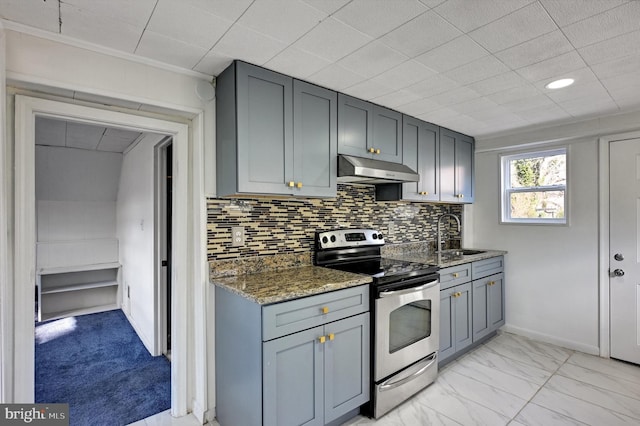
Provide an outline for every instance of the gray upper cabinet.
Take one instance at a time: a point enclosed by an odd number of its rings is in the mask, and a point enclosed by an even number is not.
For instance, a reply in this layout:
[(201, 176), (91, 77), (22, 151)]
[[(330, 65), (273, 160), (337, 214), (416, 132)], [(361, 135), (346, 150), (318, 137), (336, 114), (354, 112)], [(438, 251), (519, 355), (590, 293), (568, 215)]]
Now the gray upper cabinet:
[(462, 203), (473, 203), (475, 193), (474, 186), (474, 140), (470, 137), (441, 127), (440, 132), (440, 201)]
[(336, 196), (337, 109), (335, 92), (297, 81), (290, 77), (242, 62), (236, 61), (217, 78), (216, 134), (217, 138), (217, 180), (218, 196), (253, 193), (310, 196)]
[(343, 94), (338, 94), (338, 153), (399, 163), (402, 163), (402, 114), (392, 110)]
[(403, 183), (402, 188), (402, 196), (403, 200), (422, 201), (440, 201), (439, 180), (439, 127), (412, 117), (403, 115), (403, 163), (420, 174), (420, 182)]

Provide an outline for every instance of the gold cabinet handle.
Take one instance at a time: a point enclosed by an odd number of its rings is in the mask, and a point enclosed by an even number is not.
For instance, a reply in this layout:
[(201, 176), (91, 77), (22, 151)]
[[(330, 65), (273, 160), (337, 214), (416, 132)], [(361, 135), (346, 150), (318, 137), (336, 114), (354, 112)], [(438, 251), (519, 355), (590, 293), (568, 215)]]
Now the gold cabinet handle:
[(321, 344), (324, 344), (326, 341), (326, 337), (324, 336), (320, 336), (318, 339)]
[(453, 278), (457, 278), (459, 277), (459, 273), (454, 273), (452, 274)]
[(288, 187), (292, 187), (292, 189), (295, 185), (295, 182), (294, 181), (290, 181), (287, 183)]
[(334, 340), (335, 336), (333, 333), (330, 333), (328, 336), (329, 340), (332, 341)]
[(381, 154), (381, 150), (380, 149), (376, 149), (375, 153), (377, 154)]
[(464, 196), (464, 194), (460, 194), (456, 195), (456, 197), (462, 199)]
[(297, 188), (302, 188), (303, 186), (302, 182), (298, 182), (296, 185)]
[(375, 151), (375, 148), (372, 147), (368, 149), (368, 152), (371, 153), (375, 153), (376, 149)]
[(454, 292), (452, 296), (456, 298), (462, 296), (462, 293), (460, 292)]
[(496, 284), (495, 281), (489, 281), (488, 285), (491, 286), (492, 286)]
[(329, 308), (325, 306), (321, 308), (322, 313), (325, 314), (329, 313)]
[(418, 194), (422, 195), (428, 195), (429, 193), (425, 191), (423, 191)]

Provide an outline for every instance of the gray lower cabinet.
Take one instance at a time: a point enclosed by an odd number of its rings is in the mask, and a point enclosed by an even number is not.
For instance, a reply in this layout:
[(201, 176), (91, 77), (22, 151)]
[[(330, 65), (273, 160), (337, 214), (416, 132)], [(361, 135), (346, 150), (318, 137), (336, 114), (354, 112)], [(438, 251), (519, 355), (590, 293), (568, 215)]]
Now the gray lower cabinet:
[(216, 335), (216, 373), (217, 417), (221, 426), (236, 425), (324, 425), (355, 411), (369, 400), (370, 388), (370, 328), (368, 286), (360, 286), (275, 304), (262, 306), (224, 288), (216, 287), (215, 297)]
[(216, 168), (218, 197), (239, 194), (276, 194), (306, 196), (335, 196), (337, 169), (335, 158), (337, 150), (337, 93), (278, 73), (235, 60), (217, 79), (216, 98), (216, 143), (217, 157)]
[(338, 153), (360, 157), (371, 158), (398, 163), (402, 163), (402, 114), (398, 112), (343, 94), (338, 94)]
[(439, 162), (439, 127), (404, 114), (403, 119), (403, 163), (418, 173), (420, 177), (420, 182), (402, 183), (402, 199), (414, 201), (440, 201)]
[(504, 256), (498, 256), (474, 262), (441, 269), (440, 274), (441, 287), (440, 328), (440, 364), (446, 363), (457, 356), (464, 350), (481, 343), (482, 339), (490, 335), (505, 323), (504, 274)]
[(474, 139), (468, 136), (441, 127), (440, 134), (440, 201), (446, 202), (465, 203), (473, 203), (475, 194), (474, 169)]
[(468, 346), (472, 343), (472, 301), (471, 284), (467, 283), (441, 290), (440, 312), (440, 350), (439, 354), (441, 362)]

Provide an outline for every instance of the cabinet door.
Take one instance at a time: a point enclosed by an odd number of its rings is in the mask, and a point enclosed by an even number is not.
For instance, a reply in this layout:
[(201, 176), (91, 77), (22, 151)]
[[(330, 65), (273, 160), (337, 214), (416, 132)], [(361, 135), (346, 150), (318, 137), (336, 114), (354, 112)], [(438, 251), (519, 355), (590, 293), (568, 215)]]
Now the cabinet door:
[(439, 362), (442, 362), (455, 353), (454, 337), (455, 329), (454, 331), (455, 320), (454, 313), (455, 311), (453, 303), (455, 299), (453, 295), (455, 291), (454, 288), (440, 291), (440, 311)]
[(474, 199), (474, 142), (472, 138), (449, 130), (441, 128), (440, 131), (440, 201), (463, 203), (471, 203)]
[(373, 158), (391, 162), (402, 163), (402, 114), (389, 109), (374, 105), (373, 114), (373, 142), (370, 146), (375, 149), (375, 154)]
[(505, 324), (504, 292), (505, 291), (504, 284), (504, 274), (500, 273), (491, 277), (492, 284), (488, 287), (490, 288), (488, 298), (488, 320), (492, 331), (497, 329)]
[(324, 345), (325, 367), (324, 375), (325, 381), (325, 415), (324, 422), (328, 423), (369, 401), (370, 393), (370, 350), (369, 313), (366, 313), (325, 325), (325, 333), (327, 340)]
[(467, 283), (453, 288), (456, 290), (457, 296), (454, 301), (454, 315), (455, 319), (454, 332), (454, 343), (456, 352), (468, 346), (472, 343), (472, 339), (473, 335), (472, 330), (472, 296), (471, 283)]
[(403, 119), (403, 132), (402, 137), (403, 163), (417, 172), (420, 176), (420, 182), (404, 183), (402, 189), (402, 198), (406, 200), (419, 201), (439, 201), (439, 127), (405, 115)]
[(338, 153), (341, 154), (372, 158), (374, 154), (369, 153), (367, 149), (371, 146), (372, 142), (373, 126), (373, 105), (365, 101), (342, 94), (338, 94)]
[(483, 279), (473, 281), (472, 286), (473, 321), (473, 341), (476, 341), (489, 334), (492, 330), (489, 315), (490, 286), (491, 276)]
[(294, 122), (294, 179), (297, 184), (293, 194), (300, 195), (335, 197), (336, 193), (337, 161), (337, 93), (299, 80), (294, 80), (293, 92)]
[(287, 194), (293, 191), (286, 184), (294, 180), (293, 159), (293, 118), (292, 95), (293, 79), (289, 77), (238, 61), (236, 74), (237, 94), (237, 120), (238, 192)]
[[(263, 343), (263, 424), (276, 426), (289, 425), (323, 425), (323, 345), (317, 339), (324, 334), (322, 326), (311, 329)], [(243, 380), (241, 369), (238, 373), (238, 380)]]

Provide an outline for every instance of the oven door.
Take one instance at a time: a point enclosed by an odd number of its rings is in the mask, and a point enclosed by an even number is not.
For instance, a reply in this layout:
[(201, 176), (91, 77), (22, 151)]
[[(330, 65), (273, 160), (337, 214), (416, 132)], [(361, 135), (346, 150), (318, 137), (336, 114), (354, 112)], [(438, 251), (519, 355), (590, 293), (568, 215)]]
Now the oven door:
[(400, 290), (393, 290), (381, 291), (375, 302), (375, 382), (379, 381), (423, 358), (437, 351), (439, 346), (439, 312), (440, 308), (439, 279), (432, 280), (430, 276), (429, 279), (415, 279), (410, 288), (406, 288), (406, 281)]

